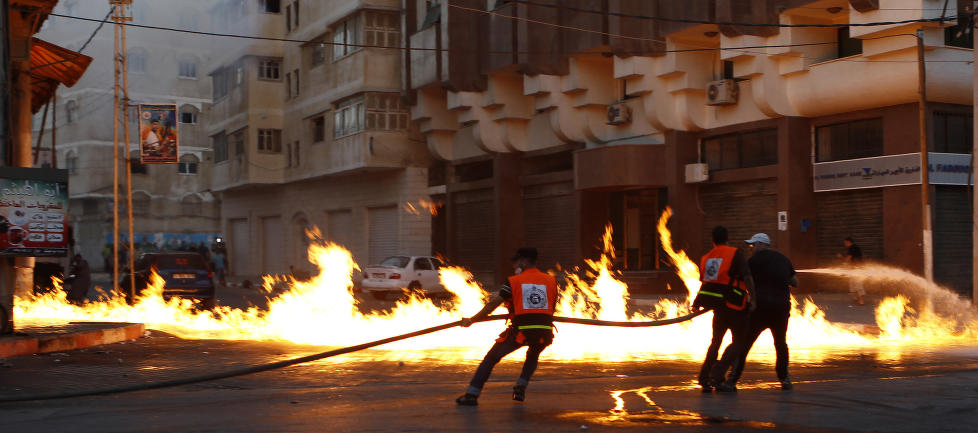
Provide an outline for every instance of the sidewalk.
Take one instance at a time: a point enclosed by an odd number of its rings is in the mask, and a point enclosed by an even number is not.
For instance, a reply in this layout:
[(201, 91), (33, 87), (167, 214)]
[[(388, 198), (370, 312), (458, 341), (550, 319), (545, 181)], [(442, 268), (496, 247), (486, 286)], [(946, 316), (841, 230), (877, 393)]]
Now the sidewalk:
[(125, 341), (131, 340), (141, 337), (145, 331), (144, 325), (136, 323), (80, 322), (72, 322), (64, 325), (52, 326), (17, 327), (15, 335), (0, 337), (0, 358), (29, 354), (59, 352)]

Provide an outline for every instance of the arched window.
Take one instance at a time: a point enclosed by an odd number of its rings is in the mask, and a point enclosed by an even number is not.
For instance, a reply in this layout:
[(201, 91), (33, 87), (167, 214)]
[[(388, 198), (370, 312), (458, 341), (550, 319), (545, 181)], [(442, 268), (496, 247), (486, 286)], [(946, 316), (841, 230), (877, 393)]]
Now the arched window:
[(198, 122), (198, 118), (199, 110), (192, 105), (184, 105), (180, 107), (180, 115), (179, 122), (185, 124), (195, 124)]
[(66, 117), (66, 123), (71, 124), (77, 121), (78, 112), (77, 114), (78, 106), (77, 101), (73, 100), (68, 100), (65, 107)]
[(141, 48), (135, 48), (129, 51), (127, 62), (127, 68), (129, 72), (136, 73), (145, 73), (147, 69), (148, 58), (148, 54), (146, 50)]
[(198, 216), (202, 214), (202, 200), (198, 195), (194, 194), (189, 194), (181, 200), (181, 205), (182, 215), (187, 216)]
[(77, 174), (78, 160), (77, 155), (74, 151), (70, 151), (65, 154), (66, 168), (70, 175)]
[(141, 163), (139, 152), (138, 150), (134, 150), (130, 152), (130, 172), (133, 174), (148, 174), (148, 169), (147, 165)]
[(191, 175), (197, 174), (198, 170), (198, 165), (200, 161), (198, 157), (192, 154), (185, 154), (180, 157), (178, 165), (178, 173), (182, 174)]
[(196, 57), (189, 55), (181, 58), (179, 62), (178, 70), (178, 74), (180, 78), (197, 79), (197, 67), (198, 63)]
[(292, 250), (292, 257), (291, 263), (295, 266), (291, 269), (294, 277), (301, 280), (309, 277), (314, 267), (308, 262), (308, 251), (310, 244), (310, 240), (305, 231), (311, 227), (305, 214), (299, 213), (293, 217), (292, 240), (291, 238)]

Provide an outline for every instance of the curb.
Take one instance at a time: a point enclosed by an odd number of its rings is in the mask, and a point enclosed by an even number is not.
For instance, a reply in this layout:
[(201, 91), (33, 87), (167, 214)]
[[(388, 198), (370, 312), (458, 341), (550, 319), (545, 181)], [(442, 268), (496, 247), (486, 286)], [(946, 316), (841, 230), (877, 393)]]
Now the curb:
[(43, 334), (34, 336), (18, 337), (7, 340), (0, 340), (0, 358), (39, 353), (45, 353), (65, 351), (102, 345), (136, 339), (143, 335), (146, 326), (139, 323), (121, 323), (115, 326), (99, 329), (71, 332), (60, 334)]

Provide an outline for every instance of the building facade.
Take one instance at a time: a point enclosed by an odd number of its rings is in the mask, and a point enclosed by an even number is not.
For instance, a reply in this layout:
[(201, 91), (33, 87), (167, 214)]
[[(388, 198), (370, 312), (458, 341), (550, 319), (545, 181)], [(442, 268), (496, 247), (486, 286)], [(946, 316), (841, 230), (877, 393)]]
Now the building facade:
[(214, 152), (214, 192), (220, 197), (222, 231), (227, 234), (230, 272), (240, 279), (253, 279), (260, 275), (313, 270), (306, 256), (308, 244), (306, 228), (318, 226), (324, 238), (349, 248), (360, 265), (378, 263), (388, 256), (427, 254), (431, 251), (430, 213), (417, 211), (419, 202), (429, 198), (428, 167), (432, 160), (422, 136), (410, 124), (408, 107), (401, 100), (402, 27), (400, 1), (256, 1), (224, 0), (209, 11), (216, 29), (251, 29), (259, 35), (305, 42), (251, 41), (225, 51), (210, 72), (213, 82), (213, 104), (207, 111), (207, 130)]
[[(189, 244), (210, 243), (219, 232), (219, 202), (209, 189), (212, 179), (211, 148), (203, 129), (205, 107), (209, 104), (211, 83), (203, 72), (210, 56), (212, 39), (175, 32), (128, 28), (128, 67), (130, 106), (142, 103), (175, 103), (178, 108), (179, 136), (179, 164), (161, 165), (138, 164), (138, 127), (135, 108), (131, 108), (129, 151), (135, 161), (132, 166), (133, 216), (135, 239), (140, 250), (187, 248)], [(45, 123), (38, 165), (51, 164), (69, 170), (70, 220), (74, 235), (76, 252), (81, 253), (95, 269), (103, 270), (102, 250), (112, 238), (113, 182), (113, 25), (107, 23), (91, 40), (84, 53), (94, 58), (88, 73), (71, 89), (61, 89)], [(191, 30), (206, 30), (208, 24), (200, 19), (206, 12), (200, 2), (181, 0), (163, 3), (146, 0), (134, 0), (131, 9), (134, 23)], [(74, 50), (80, 49), (85, 40), (77, 35), (90, 35), (97, 25), (87, 21), (51, 16), (39, 35)], [(54, 12), (62, 15), (103, 18), (109, 9), (109, 4), (102, 1), (96, 9), (90, 1), (66, 0), (59, 3)], [(120, 233), (126, 237), (125, 164), (120, 162)], [(35, 138), (40, 132), (43, 115), (43, 110), (34, 117)], [(120, 140), (124, 140), (120, 123)]]
[[(725, 225), (735, 246), (755, 232), (766, 232), (799, 269), (837, 265), (844, 238), (850, 235), (870, 259), (923, 273), (918, 109), (917, 29), (923, 32), (928, 103), (925, 107), (928, 141), (933, 157), (929, 173), (967, 169), (972, 140), (972, 52), (970, 39), (953, 18), (941, 20), (943, 1), (698, 1), (676, 2), (511, 1), (477, 0), (440, 2), (404, 1), (406, 38), (410, 48), (403, 72), (411, 113), (435, 158), (432, 192), (445, 203), (445, 217), (432, 219), (432, 245), (492, 284), (507, 274), (506, 253), (521, 245), (538, 246), (544, 266), (573, 266), (594, 255), (606, 222), (613, 226), (616, 264), (635, 290), (658, 290), (675, 281), (663, 255), (654, 223), (666, 205), (676, 213), (670, 224), (675, 245), (696, 257), (708, 251), (712, 226)], [(971, 231), (966, 177), (931, 185), (935, 279), (970, 295)], [(934, 21), (870, 26), (857, 24), (921, 19)], [(897, 170), (913, 173), (915, 152), (917, 180), (896, 177)], [(802, 279), (806, 288), (839, 283)], [(945, 17), (957, 16), (953, 3)]]

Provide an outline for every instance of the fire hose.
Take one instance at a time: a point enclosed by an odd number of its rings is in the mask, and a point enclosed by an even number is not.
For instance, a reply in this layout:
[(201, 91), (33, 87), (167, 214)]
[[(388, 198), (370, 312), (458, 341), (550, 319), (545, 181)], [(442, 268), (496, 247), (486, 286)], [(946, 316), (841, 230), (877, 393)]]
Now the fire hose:
[[(128, 385), (92, 390), (86, 390), (71, 392), (46, 393), (22, 396), (10, 396), (0, 397), (0, 403), (60, 399), (113, 394), (178, 386), (246, 375), (295, 365), (354, 352), (402, 340), (437, 332), (461, 325), (461, 320), (357, 345), (344, 347), (310, 355), (233, 370), (191, 377), (160, 381), (134, 385)], [(633, 322), (610, 321), (554, 316), (554, 322), (570, 323), (595, 326), (628, 327), (650, 327), (670, 325), (687, 321), (710, 310), (700, 310), (678, 317), (653, 321)], [(507, 315), (493, 315), (477, 321), (481, 322), (507, 319)]]

